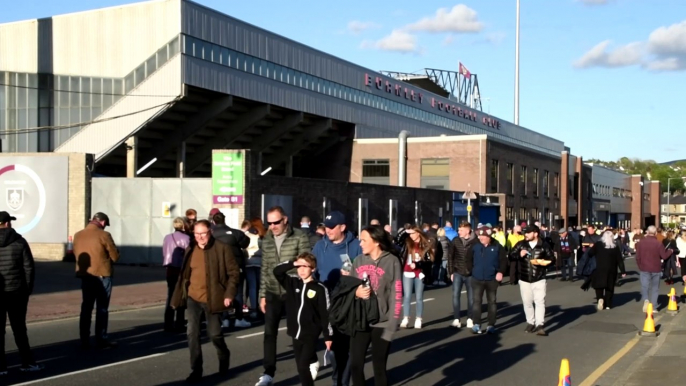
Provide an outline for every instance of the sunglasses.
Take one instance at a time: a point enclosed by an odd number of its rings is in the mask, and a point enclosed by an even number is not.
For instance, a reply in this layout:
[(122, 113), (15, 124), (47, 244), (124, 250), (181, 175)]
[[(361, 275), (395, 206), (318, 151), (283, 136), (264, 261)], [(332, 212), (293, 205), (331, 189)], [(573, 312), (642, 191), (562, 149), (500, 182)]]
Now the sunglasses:
[(268, 226), (275, 225), (277, 225), (283, 222), (284, 218), (282, 218), (277, 221), (271, 222), (267, 221)]

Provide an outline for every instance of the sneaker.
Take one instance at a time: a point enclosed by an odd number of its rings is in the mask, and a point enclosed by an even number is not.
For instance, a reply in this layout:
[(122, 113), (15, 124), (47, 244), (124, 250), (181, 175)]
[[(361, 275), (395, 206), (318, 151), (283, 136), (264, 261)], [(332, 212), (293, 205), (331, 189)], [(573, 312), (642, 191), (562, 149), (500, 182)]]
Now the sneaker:
[(564, 277), (559, 280), (563, 282), (568, 280), (567, 279), (567, 278)]
[(404, 317), (401, 322), (400, 327), (401, 328), (407, 328), (409, 323), (409, 319), (408, 317)]
[(34, 372), (43, 370), (45, 367), (44, 365), (40, 364), (30, 364), (32, 365), (21, 366), (20, 369), (21, 372)]
[(202, 380), (202, 372), (200, 371), (194, 371), (185, 379), (186, 383), (196, 384), (201, 382)]
[(482, 334), (482, 332), (479, 324), (475, 324), (471, 329), (473, 334)]
[(219, 371), (218, 371), (220, 375), (228, 375), (229, 371), (229, 360), (220, 360), (219, 363)]
[(309, 367), (311, 375), (313, 380), (316, 380), (317, 378), (318, 372), (320, 365), (321, 364), (317, 361), (318, 362), (311, 363)]
[(461, 328), (461, 323), (459, 319), (454, 319), (454, 320), (451, 325), (451, 327), (457, 328)]
[(103, 350), (106, 349), (110, 349), (117, 348), (118, 344), (116, 342), (112, 342), (105, 340), (104, 340), (96, 343), (96, 348), (99, 349)]
[(272, 385), (273, 379), (271, 376), (265, 374), (261, 376), (255, 386), (268, 386)]
[(486, 333), (489, 334), (495, 334), (496, 332), (496, 330), (494, 326), (488, 326), (486, 330)]
[(597, 310), (599, 310), (599, 311), (604, 309), (604, 299), (598, 299), (597, 306)]
[(548, 335), (547, 332), (545, 332), (543, 325), (539, 325), (536, 329), (535, 331), (537, 336), (546, 336)]
[(247, 328), (251, 327), (251, 323), (248, 321), (244, 319), (240, 319), (242, 320), (236, 320), (234, 324), (234, 327), (239, 328)]
[(417, 318), (415, 319), (414, 328), (417, 329), (421, 329), (422, 327), (422, 320), (421, 318)]
[(649, 300), (645, 299), (647, 300), (644, 300), (644, 302), (642, 310), (643, 313), (646, 313), (648, 304), (649, 304)]
[(471, 328), (475, 325), (474, 324), (471, 318), (468, 318), (467, 321), (467, 328)]
[(249, 313), (249, 317), (252, 319), (257, 319), (258, 315), (256, 311), (253, 311)]
[(526, 333), (533, 333), (535, 330), (535, 326), (532, 324), (528, 324), (525, 330)]
[(224, 319), (222, 322), (222, 327), (224, 328), (228, 328), (230, 327), (230, 323), (228, 319)]

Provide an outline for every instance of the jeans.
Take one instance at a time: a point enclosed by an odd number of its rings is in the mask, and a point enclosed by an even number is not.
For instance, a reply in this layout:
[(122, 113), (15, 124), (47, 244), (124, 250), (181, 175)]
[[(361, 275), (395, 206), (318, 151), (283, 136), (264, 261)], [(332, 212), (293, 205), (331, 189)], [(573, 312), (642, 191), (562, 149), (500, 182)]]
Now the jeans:
[(545, 279), (533, 283), (529, 283), (524, 281), (519, 281), (520, 290), (527, 323), (536, 327), (544, 325), (545, 311), (545, 301), (547, 282)]
[(571, 281), (574, 277), (574, 267), (575, 267), (573, 254), (571, 257), (565, 258), (562, 259), (561, 271), (563, 280), (564, 279), (566, 279), (568, 274)]
[(250, 305), (250, 310), (255, 310), (259, 309), (258, 298), (259, 283), (260, 283), (261, 267), (246, 267), (245, 271), (249, 297)]
[(181, 307), (176, 310), (171, 308), (170, 303), (174, 291), (179, 278), (180, 268), (169, 266), (165, 268), (167, 272), (166, 277), (168, 290), (164, 316), (164, 328), (168, 330), (175, 328), (181, 328), (184, 324), (184, 311)]
[(111, 277), (84, 276), (82, 278), (82, 301), (80, 317), (80, 336), (82, 344), (88, 344), (90, 336), (91, 316), (95, 304), (96, 310), (95, 335), (96, 341), (102, 342), (107, 340), (108, 315), (108, 311), (112, 288), (112, 281)]
[(658, 306), (657, 302), (658, 298), (661, 273), (645, 272), (640, 272), (641, 292), (642, 297), (642, 301), (649, 300), (653, 306), (656, 311)]
[(461, 292), (463, 284), (465, 285), (467, 293), (467, 299), (468, 303), (467, 312), (468, 319), (472, 319), (473, 299), (473, 293), (471, 281), (472, 281), (472, 276), (463, 276), (457, 273), (454, 273), (452, 278), (453, 282), (452, 286), (453, 292), (453, 307), (454, 319), (460, 319), (461, 299)]
[(410, 311), (410, 306), (413, 288), (413, 286), (416, 296), (416, 318), (421, 318), (423, 313), (423, 300), (424, 284), (422, 279), (418, 278), (413, 278), (403, 277), (403, 290), (404, 294), (403, 305), (403, 317), (405, 318), (409, 317)]
[(497, 310), (496, 297), (497, 291), (499, 284), (496, 280), (484, 281), (473, 279), (471, 281), (473, 289), (473, 310), (472, 312), (474, 324), (481, 324), (482, 316), (482, 304), (484, 291), (486, 294), (488, 305), (488, 326), (495, 326), (496, 322), (496, 314)]
[(21, 358), (22, 366), (26, 366), (35, 364), (30, 347), (27, 332), (26, 322), (27, 308), (29, 296), (26, 290), (20, 290), (18, 291), (12, 291), (8, 292), (0, 291), (0, 322), (3, 327), (3, 332), (0, 336), (0, 344), (2, 348), (0, 352), (0, 372), (7, 369), (5, 353), (5, 327), (8, 316), (13, 333), (15, 342)]
[(221, 321), (221, 314), (210, 314), (207, 304), (198, 302), (189, 297), (187, 301), (186, 316), (188, 322), (187, 333), (190, 355), (191, 368), (193, 372), (203, 373), (203, 361), (200, 337), (201, 325), (201, 317), (204, 312), (207, 325), (207, 334), (216, 349), (220, 365), (228, 367), (230, 356), (230, 352), (223, 337)]
[(334, 333), (332, 337), (332, 350), (334, 354), (334, 359), (332, 362), (332, 386), (349, 386), (350, 382), (350, 362), (349, 358), (350, 352), (350, 336), (342, 334), (341, 332), (334, 328)]
[(279, 324), (281, 318), (285, 311), (285, 296), (281, 296), (276, 294), (266, 293), (266, 306), (264, 332), (264, 346), (263, 344), (264, 356), (263, 362), (264, 370), (264, 374), (274, 377), (276, 369), (276, 362), (277, 340)]
[(443, 260), (441, 263), (439, 270), (439, 278), (438, 280), (443, 282), (447, 282), (447, 265), (448, 261), (447, 260)]
[(374, 375), (374, 386), (385, 386), (389, 384), (387, 373), (387, 362), (390, 350), (390, 346), (391, 342), (387, 341), (382, 338), (384, 328), (371, 328), (371, 331), (359, 331), (351, 338), (350, 347), (351, 374), (353, 386), (364, 386), (366, 382), (364, 372), (364, 368), (367, 351), (371, 343), (372, 346), (371, 353)]

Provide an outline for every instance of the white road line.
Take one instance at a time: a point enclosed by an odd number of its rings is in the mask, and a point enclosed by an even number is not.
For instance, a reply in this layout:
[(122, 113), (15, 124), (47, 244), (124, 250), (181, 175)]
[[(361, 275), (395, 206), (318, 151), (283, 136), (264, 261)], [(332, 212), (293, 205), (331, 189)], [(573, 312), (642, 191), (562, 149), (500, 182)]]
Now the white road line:
[[(429, 302), (435, 300), (434, 298), (428, 298), (423, 300), (424, 303)], [(411, 305), (415, 305), (417, 303), (415, 302), (411, 302)]]
[[(256, 333), (255, 333), (239, 336), (235, 338), (240, 339), (242, 339), (251, 337), (256, 336), (263, 335), (264, 333), (264, 331)], [(288, 328), (286, 327), (281, 327), (283, 328), (279, 328), (278, 331), (286, 330)]]
[(120, 365), (153, 358), (162, 356), (168, 353), (159, 353), (146, 356), (123, 361), (100, 366), (68, 373), (50, 377), (27, 382), (19, 384), (15, 384), (14, 386), (18, 386), (29, 385), (70, 376), (106, 368)]

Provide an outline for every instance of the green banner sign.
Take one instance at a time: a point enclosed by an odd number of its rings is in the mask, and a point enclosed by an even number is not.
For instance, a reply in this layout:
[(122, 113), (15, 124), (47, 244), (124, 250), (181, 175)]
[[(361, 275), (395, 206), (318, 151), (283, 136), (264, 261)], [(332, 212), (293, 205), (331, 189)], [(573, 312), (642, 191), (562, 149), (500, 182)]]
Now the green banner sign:
[(214, 204), (242, 204), (244, 192), (244, 174), (245, 169), (244, 160), (244, 154), (241, 152), (216, 152), (212, 154), (212, 191)]

